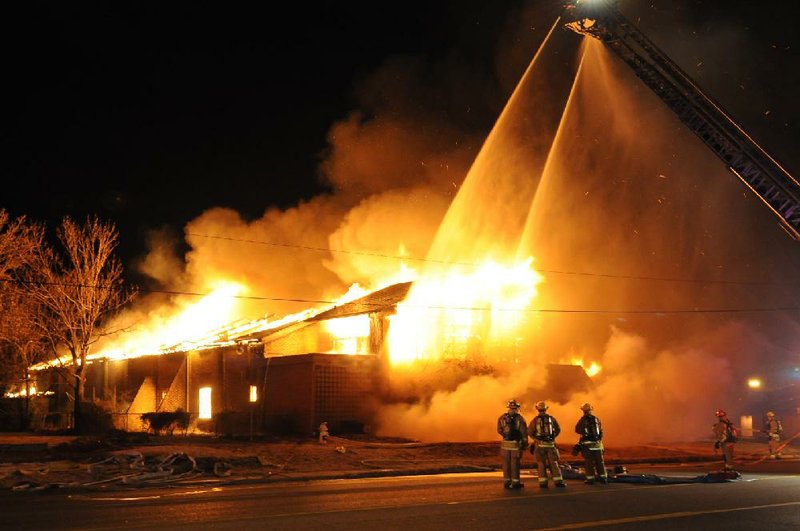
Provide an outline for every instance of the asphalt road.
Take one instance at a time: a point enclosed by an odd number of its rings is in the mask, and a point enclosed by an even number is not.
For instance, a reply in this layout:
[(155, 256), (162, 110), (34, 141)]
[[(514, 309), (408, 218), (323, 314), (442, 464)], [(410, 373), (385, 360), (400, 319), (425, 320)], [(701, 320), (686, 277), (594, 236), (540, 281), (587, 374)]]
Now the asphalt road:
[[(798, 466), (782, 467), (783, 473), (771, 472), (768, 465), (763, 472), (747, 472), (740, 481), (720, 484), (676, 484), (660, 485), (618, 484), (588, 486), (573, 480), (566, 490), (539, 490), (534, 478), (527, 478), (527, 487), (520, 491), (504, 491), (498, 473), (382, 478), (362, 480), (334, 480), (221, 487), (202, 487), (77, 494), (49, 493), (1, 493), (0, 498), (0, 529), (43, 530), (177, 529), (184, 530), (357, 530), (486, 530), (499, 531), (549, 529), (800, 529), (800, 476), (795, 472)], [(701, 471), (674, 468), (670, 469), (637, 469), (630, 472), (689, 477)]]

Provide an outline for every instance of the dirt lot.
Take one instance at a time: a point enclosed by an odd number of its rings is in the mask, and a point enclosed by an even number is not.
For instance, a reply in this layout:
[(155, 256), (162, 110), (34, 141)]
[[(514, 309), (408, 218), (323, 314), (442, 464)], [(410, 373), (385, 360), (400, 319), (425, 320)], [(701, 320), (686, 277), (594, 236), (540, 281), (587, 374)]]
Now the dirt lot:
[[(346, 439), (333, 437), (324, 445), (310, 439), (282, 440), (243, 440), (196, 436), (149, 436), (142, 434), (122, 434), (109, 438), (80, 438), (65, 436), (0, 435), (0, 487), (21, 490), (42, 490), (52, 488), (109, 489), (156, 485), (300, 480), (325, 477), (358, 477), (464, 471), (495, 470), (499, 468), (498, 443), (434, 443), (430, 444), (369, 439)], [(611, 446), (606, 450), (606, 460), (611, 464), (690, 462), (713, 462), (719, 459), (709, 441), (688, 443), (675, 443), (618, 448)], [(737, 457), (744, 462), (752, 462), (765, 457), (766, 444), (743, 441), (737, 445)], [(582, 462), (570, 454), (571, 446), (560, 446), (562, 460), (579, 467)], [(795, 447), (785, 452), (786, 458), (800, 458), (800, 451)], [(523, 459), (523, 467), (534, 466), (531, 455), (526, 453)]]

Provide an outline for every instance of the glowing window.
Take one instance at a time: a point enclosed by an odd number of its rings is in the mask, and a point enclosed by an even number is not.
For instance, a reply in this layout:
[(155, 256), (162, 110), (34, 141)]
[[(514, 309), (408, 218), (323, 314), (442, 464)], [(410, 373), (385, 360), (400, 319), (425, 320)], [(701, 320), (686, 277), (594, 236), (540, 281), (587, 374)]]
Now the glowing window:
[(212, 404), (211, 399), (212, 387), (204, 387), (199, 389), (199, 419), (212, 419)]
[(753, 437), (753, 417), (750, 415), (740, 415), (740, 419), (741, 437)]
[(251, 385), (249, 389), (249, 398), (250, 402), (256, 402), (257, 400), (257, 386), (253, 385)]

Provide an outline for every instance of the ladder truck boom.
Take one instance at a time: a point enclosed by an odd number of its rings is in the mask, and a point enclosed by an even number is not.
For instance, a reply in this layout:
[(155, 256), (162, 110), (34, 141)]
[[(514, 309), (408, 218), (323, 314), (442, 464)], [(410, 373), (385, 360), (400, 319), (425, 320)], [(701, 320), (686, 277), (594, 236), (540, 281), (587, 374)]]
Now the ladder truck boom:
[(780, 219), (782, 227), (796, 240), (800, 240), (800, 183), (771, 156), (716, 103), (704, 93), (692, 79), (616, 9), (615, 0), (573, 0), (566, 3), (562, 18), (566, 27), (580, 34), (599, 39), (635, 72), (637, 76), (675, 113), (682, 123), (698, 136)]

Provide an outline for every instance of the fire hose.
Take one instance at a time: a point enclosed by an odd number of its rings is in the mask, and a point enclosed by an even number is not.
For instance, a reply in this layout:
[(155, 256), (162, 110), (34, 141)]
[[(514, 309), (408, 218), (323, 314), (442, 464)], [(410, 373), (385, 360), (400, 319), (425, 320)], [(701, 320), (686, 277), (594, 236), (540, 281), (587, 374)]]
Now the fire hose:
[[(800, 437), (800, 432), (798, 432), (781, 444), (776, 450), (777, 453), (779, 453), (794, 440)], [(743, 466), (750, 466), (759, 464), (769, 459), (771, 456), (765, 456), (760, 458), (755, 461), (747, 463)]]

